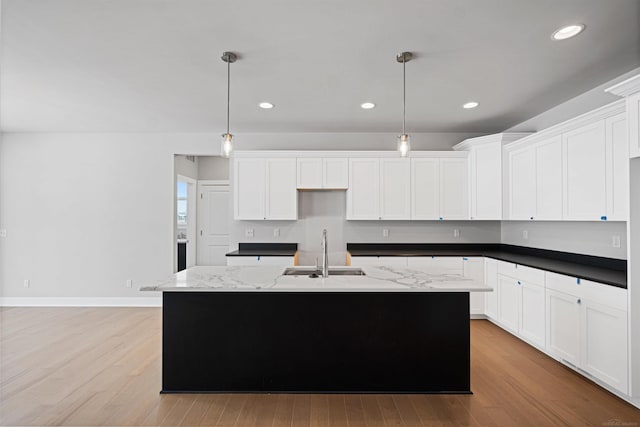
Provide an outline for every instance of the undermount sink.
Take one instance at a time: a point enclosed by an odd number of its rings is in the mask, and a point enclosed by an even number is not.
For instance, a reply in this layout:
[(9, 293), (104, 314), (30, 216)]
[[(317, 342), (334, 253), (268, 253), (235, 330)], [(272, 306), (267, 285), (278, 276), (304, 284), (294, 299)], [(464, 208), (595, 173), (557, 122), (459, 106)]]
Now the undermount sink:
[[(313, 267), (289, 267), (284, 270), (283, 275), (288, 276), (311, 276), (313, 275), (321, 277), (322, 275), (322, 271)], [(364, 271), (360, 268), (338, 267), (329, 267), (329, 276), (363, 276), (365, 275)]]

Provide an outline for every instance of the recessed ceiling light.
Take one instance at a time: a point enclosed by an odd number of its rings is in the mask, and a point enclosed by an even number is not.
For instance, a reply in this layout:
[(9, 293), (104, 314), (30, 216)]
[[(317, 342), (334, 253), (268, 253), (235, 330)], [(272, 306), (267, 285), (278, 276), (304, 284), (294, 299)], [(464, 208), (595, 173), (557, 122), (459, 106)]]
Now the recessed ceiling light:
[(479, 104), (478, 102), (472, 101), (473, 102), (468, 102), (464, 104), (463, 103), (463, 108), (466, 109), (471, 109), (476, 108)]
[(574, 24), (576, 25), (571, 25), (563, 27), (554, 32), (551, 36), (553, 40), (564, 40), (573, 37), (577, 35), (583, 31), (585, 27), (583, 24)]
[(362, 109), (373, 109), (375, 106), (375, 104), (370, 102), (364, 102), (366, 103), (362, 103), (361, 106)]
[(265, 109), (272, 109), (274, 106), (274, 104), (267, 102), (260, 102), (259, 105), (260, 108)]

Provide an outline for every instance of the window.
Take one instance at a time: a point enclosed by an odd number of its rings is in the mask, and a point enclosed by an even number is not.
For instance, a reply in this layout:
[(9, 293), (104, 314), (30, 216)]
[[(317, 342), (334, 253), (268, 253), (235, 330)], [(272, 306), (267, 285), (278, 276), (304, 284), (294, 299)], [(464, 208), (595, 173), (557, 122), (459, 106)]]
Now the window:
[(187, 226), (187, 204), (188, 184), (182, 181), (178, 181), (177, 186), (177, 226)]

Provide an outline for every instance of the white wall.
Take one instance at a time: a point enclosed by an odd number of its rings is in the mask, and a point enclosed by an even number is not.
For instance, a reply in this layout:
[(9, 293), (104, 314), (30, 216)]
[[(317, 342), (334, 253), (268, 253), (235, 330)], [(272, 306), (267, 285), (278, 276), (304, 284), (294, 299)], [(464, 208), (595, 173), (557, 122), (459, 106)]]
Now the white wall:
[[(626, 228), (626, 222), (590, 222), (516, 221), (503, 221), (502, 226), (502, 243), (523, 246), (577, 253), (620, 259), (627, 259)], [(612, 243), (612, 235), (620, 236), (621, 242), (620, 248), (613, 248)], [(528, 233), (528, 239), (523, 239), (523, 233), (526, 229)]]
[[(0, 238), (0, 296), (5, 297), (138, 297), (142, 295), (136, 288), (151, 280), (164, 278), (171, 274), (173, 262), (174, 153), (214, 155), (219, 144), (211, 144), (211, 136), (199, 134), (180, 135), (140, 134), (35, 134), (4, 134), (0, 146), (0, 228), (7, 228), (7, 238)], [(126, 279), (134, 279), (134, 288), (125, 288)], [(32, 281), (29, 288), (22, 287), (25, 279)]]
[(216, 156), (200, 156), (198, 159), (198, 180), (229, 180), (229, 159)]

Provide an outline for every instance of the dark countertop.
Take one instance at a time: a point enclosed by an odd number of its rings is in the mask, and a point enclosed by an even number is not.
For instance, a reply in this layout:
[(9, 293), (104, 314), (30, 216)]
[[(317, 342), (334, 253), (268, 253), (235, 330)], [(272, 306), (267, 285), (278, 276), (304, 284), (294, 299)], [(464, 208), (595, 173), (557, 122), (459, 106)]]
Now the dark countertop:
[(239, 248), (238, 250), (227, 253), (226, 256), (270, 256), (291, 257), (295, 255), (297, 251), (297, 243), (239, 243)]
[(621, 288), (627, 288), (627, 261), (623, 260), (564, 252), (501, 244), (385, 244), (347, 243), (347, 249), (352, 257), (365, 256), (463, 256), (467, 257), (482, 256), (579, 278), (594, 281)]

